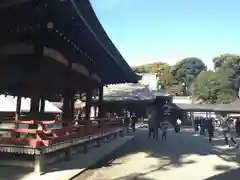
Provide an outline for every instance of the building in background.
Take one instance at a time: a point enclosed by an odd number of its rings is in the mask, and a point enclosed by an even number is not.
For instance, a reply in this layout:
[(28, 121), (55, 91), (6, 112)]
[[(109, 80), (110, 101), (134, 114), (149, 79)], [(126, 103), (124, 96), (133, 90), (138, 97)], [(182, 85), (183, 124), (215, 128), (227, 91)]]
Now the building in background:
[(194, 103), (192, 98), (189, 96), (173, 96), (173, 103), (176, 104), (190, 104)]
[(157, 78), (156, 73), (141, 73), (143, 74), (138, 74), (142, 76), (142, 78), (139, 82), (139, 84), (143, 85), (148, 86), (149, 90), (152, 91), (157, 91), (158, 89), (158, 76)]

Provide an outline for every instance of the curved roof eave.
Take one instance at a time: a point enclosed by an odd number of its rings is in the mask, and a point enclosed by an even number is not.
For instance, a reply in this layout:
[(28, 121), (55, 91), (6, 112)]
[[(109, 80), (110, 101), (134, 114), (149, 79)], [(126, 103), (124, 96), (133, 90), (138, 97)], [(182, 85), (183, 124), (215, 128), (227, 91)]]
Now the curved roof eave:
[[(104, 29), (98, 19), (93, 9), (89, 0), (76, 0), (74, 1), (70, 1), (70, 2), (74, 8), (74, 9), (86, 26), (90, 32), (96, 40), (96, 41), (106, 52), (114, 62), (119, 69), (121, 71), (122, 71), (121, 75), (117, 78), (120, 78), (114, 82), (114, 79), (106, 83), (114, 83), (112, 84), (125, 82), (130, 83), (134, 83), (138, 82), (139, 78), (132, 70), (131, 68), (114, 45), (106, 33)], [(4, 2), (0, 3), (0, 7), (4, 8), (5, 7), (23, 4), (29, 2), (33, 1), (31, 0), (9, 0)]]
[(80, 17), (88, 28), (89, 30), (97, 40), (98, 42), (105, 50), (111, 57), (115, 62), (123, 71), (125, 73), (129, 76), (125, 78), (129, 80), (126, 81), (133, 82), (137, 82), (138, 80), (137, 76), (135, 76), (135, 74), (132, 70), (131, 68), (122, 56), (118, 50), (108, 36), (105, 31), (97, 17), (93, 9), (89, 0), (78, 0), (76, 4), (73, 4)]

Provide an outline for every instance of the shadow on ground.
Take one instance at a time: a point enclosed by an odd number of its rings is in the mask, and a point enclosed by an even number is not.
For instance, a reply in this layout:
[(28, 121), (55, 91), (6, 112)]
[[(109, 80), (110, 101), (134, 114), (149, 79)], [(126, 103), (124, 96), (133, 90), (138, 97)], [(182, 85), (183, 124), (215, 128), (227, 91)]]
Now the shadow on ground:
[(228, 171), (221, 174), (216, 175), (205, 179), (203, 180), (238, 180), (240, 177), (240, 168), (237, 169)]
[[(147, 140), (147, 129), (137, 129), (134, 140), (130, 141), (119, 149), (116, 150), (105, 158), (98, 162), (94, 166), (90, 167), (88, 171), (74, 178), (74, 179), (78, 180), (85, 179), (98, 169), (104, 167), (109, 167), (113, 166), (120, 165), (125, 162), (118, 161), (117, 159), (123, 158), (133, 154), (142, 153), (146, 154), (146, 158), (154, 158), (160, 162), (141, 173), (134, 173), (113, 179), (110, 180), (157, 180), (153, 179), (147, 178), (148, 174), (153, 173), (159, 171), (170, 171), (172, 167), (181, 167), (197, 163), (197, 162), (191, 159), (190, 160), (186, 160), (188, 156), (195, 155), (201, 156), (216, 155), (222, 159), (227, 162), (237, 162), (236, 154), (236, 150), (227, 148), (222, 150), (221, 146), (223, 145), (224, 141), (218, 137), (214, 140), (214, 144), (213, 148), (208, 142), (206, 137), (200, 136), (193, 133), (191, 128), (186, 128), (180, 133), (176, 133), (172, 131), (168, 134), (168, 138), (167, 142), (163, 142), (160, 140)], [(216, 171), (219, 171), (219, 173), (224, 172), (224, 173), (211, 177), (205, 180), (215, 180), (230, 179), (232, 180), (239, 179), (240, 175), (240, 169), (234, 170), (229, 166), (220, 164), (214, 167)], [(23, 168), (18, 168), (14, 170), (13, 174), (9, 169), (5, 171), (1, 168), (0, 176), (0, 180), (5, 180), (7, 176), (9, 180), (10, 179), (21, 179), (22, 175), (23, 174), (30, 170)], [(61, 167), (56, 164), (51, 165), (51, 172), (67, 170), (76, 168), (76, 163), (72, 164), (67, 163), (70, 165), (68, 166)], [(166, 161), (166, 163), (162, 163), (162, 161)], [(77, 167), (79, 169), (84, 167)], [(238, 178), (235, 176), (238, 175)]]
[[(148, 154), (146, 158), (152, 158), (159, 159), (160, 162), (165, 160), (169, 163), (162, 165), (159, 161), (159, 166), (153, 167), (150, 170), (143, 173), (135, 173), (112, 180), (156, 180), (154, 179), (147, 179), (143, 177), (147, 175), (156, 171), (167, 171), (172, 170), (168, 167), (183, 167), (183, 166), (196, 163), (196, 161), (192, 160), (184, 160), (186, 156), (195, 155), (205, 156), (210, 155), (217, 155), (225, 161), (230, 162), (237, 162), (236, 153), (236, 149), (222, 149), (219, 147), (224, 145), (224, 140), (218, 138), (214, 140), (214, 146), (211, 146), (208, 142), (207, 137), (196, 135), (192, 132), (192, 130), (187, 128), (180, 133), (169, 133), (169, 142), (164, 142), (153, 140), (147, 140), (146, 134), (146, 129), (139, 129), (136, 135), (135, 140), (126, 144), (121, 148), (115, 151), (107, 157), (96, 164), (89, 169), (94, 171), (100, 168), (105, 167), (109, 167), (121, 164), (122, 162), (115, 161), (116, 159), (141, 152), (147, 153)], [(211, 177), (206, 180), (222, 180), (223, 177), (228, 178), (228, 177), (232, 180), (239, 179), (240, 173), (236, 179), (236, 175), (240, 172), (239, 170), (232, 170), (231, 171), (232, 167), (225, 165), (220, 164), (214, 167), (216, 171), (223, 172), (227, 172), (213, 177)], [(76, 178), (80, 180), (82, 178)]]
[(32, 168), (18, 167), (12, 167), (4, 166), (0, 166), (0, 180), (7, 180), (5, 179), (12, 180), (16, 180), (21, 179), (27, 174), (33, 171), (33, 169)]

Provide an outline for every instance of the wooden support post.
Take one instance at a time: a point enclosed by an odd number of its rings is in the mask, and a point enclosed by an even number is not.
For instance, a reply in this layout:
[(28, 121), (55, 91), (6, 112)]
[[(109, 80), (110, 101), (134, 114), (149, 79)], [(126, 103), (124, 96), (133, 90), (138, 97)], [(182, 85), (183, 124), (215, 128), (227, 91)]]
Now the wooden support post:
[(45, 109), (45, 100), (42, 96), (40, 100), (40, 113), (44, 113)]
[(193, 114), (193, 112), (190, 112), (190, 119), (192, 123), (192, 127), (195, 128), (195, 122)]
[(16, 103), (17, 101), (16, 108), (15, 121), (18, 121), (19, 119), (20, 114), (21, 110), (21, 96), (17, 96), (17, 100)]
[(97, 117), (97, 107), (98, 106), (94, 105), (94, 117)]
[(41, 97), (40, 100), (40, 111), (39, 116), (40, 114), (40, 120), (44, 120), (43, 117), (44, 119), (45, 105), (45, 101), (44, 97)]
[(67, 93), (63, 95), (63, 121), (68, 121), (69, 115), (69, 109), (70, 103), (70, 99)]
[(75, 106), (74, 108), (75, 103), (74, 98), (74, 94), (75, 93), (71, 92), (70, 97), (70, 104), (69, 102), (70, 106), (69, 108), (70, 108), (69, 112), (70, 110), (70, 121), (73, 121), (74, 119), (74, 114)]
[(44, 173), (44, 154), (37, 154), (39, 155), (35, 155), (34, 164), (34, 172), (38, 175), (42, 175), (40, 174)]
[(99, 89), (99, 105), (98, 112), (98, 116), (101, 118), (105, 116), (105, 111), (103, 105), (104, 105), (103, 102), (103, 87), (102, 85)]
[(66, 91), (63, 97), (64, 97), (63, 102), (63, 120), (67, 123), (72, 122), (74, 119), (74, 93), (72, 91), (68, 90), (69, 91)]
[[(21, 97), (19, 96), (17, 96), (17, 99), (16, 104), (17, 102), (16, 107), (15, 120), (16, 122), (20, 119), (19, 118), (21, 110)], [(13, 138), (18, 138), (20, 135), (20, 133), (14, 132), (12, 132), (11, 135)], [(16, 123), (14, 127), (15, 127), (15, 129), (19, 128), (19, 124), (17, 123)]]
[(92, 96), (92, 92), (93, 91), (89, 90), (88, 91), (86, 94), (86, 101), (85, 116), (85, 120), (90, 120), (91, 106)]
[(31, 98), (30, 109), (30, 114), (32, 119), (34, 120), (38, 120), (39, 116), (38, 118), (39, 112), (39, 104), (40, 100), (39, 97), (34, 96), (34, 97)]
[(72, 73), (72, 66), (73, 64), (72, 59), (69, 59), (67, 69), (66, 68), (67, 72), (65, 78), (65, 91), (63, 95), (63, 120), (65, 121), (65, 125), (68, 124), (74, 120), (74, 94), (75, 94), (73, 90)]

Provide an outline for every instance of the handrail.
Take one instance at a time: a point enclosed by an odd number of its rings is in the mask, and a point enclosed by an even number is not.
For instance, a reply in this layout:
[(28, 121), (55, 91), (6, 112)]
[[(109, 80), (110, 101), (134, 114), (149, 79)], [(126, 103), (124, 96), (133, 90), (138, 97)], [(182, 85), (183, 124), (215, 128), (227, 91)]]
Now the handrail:
[[(0, 122), (7, 123), (22, 124), (37, 124), (41, 123), (42, 124), (47, 124), (45, 125), (49, 124), (62, 123), (66, 121), (52, 120), (44, 120), (40, 121), (32, 120), (22, 120), (14, 121), (16, 120), (10, 121), (4, 121), (0, 120)], [(98, 118), (90, 119), (90, 123), (92, 121), (102, 121), (117, 120), (124, 119), (124, 117), (116, 117), (118, 118), (112, 117), (107, 117), (103, 118)], [(89, 120), (79, 120), (79, 122), (89, 122)]]
[[(3, 137), (0, 137), (0, 144), (2, 143), (1, 142), (13, 144), (24, 144), (28, 146), (37, 147), (47, 146), (55, 143), (63, 141), (81, 137), (94, 134), (95, 133), (101, 133), (99, 134), (106, 132), (111, 128), (116, 127), (115, 125), (122, 125), (122, 118), (97, 118), (97, 119), (89, 121), (90, 123), (83, 124), (82, 125), (80, 120), (78, 125), (70, 124), (66, 126), (63, 126), (59, 128), (47, 128), (49, 129), (44, 128), (44, 125), (49, 124), (60, 123), (63, 121), (51, 121), (47, 122), (47, 121), (35, 121), (31, 120), (29, 121), (13, 121), (13, 123), (22, 124), (36, 124), (38, 128), (32, 129), (19, 128), (9, 129), (0, 129), (0, 131), (7, 131), (11, 133), (11, 137), (7, 138)], [(19, 133), (30, 134), (30, 136), (31, 137), (25, 138), (21, 138), (19, 137)], [(98, 123), (96, 125), (94, 121)], [(33, 136), (31, 136), (32, 133)]]

